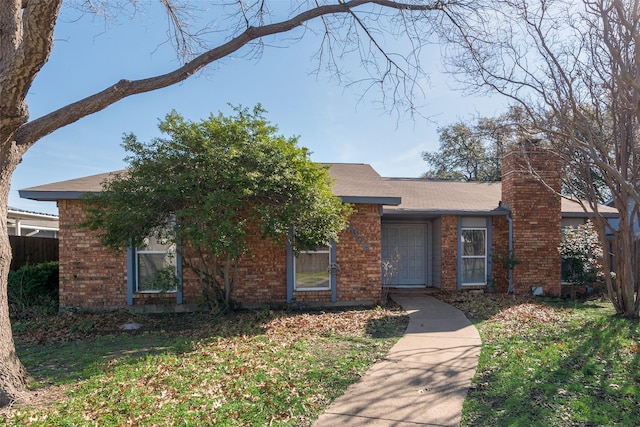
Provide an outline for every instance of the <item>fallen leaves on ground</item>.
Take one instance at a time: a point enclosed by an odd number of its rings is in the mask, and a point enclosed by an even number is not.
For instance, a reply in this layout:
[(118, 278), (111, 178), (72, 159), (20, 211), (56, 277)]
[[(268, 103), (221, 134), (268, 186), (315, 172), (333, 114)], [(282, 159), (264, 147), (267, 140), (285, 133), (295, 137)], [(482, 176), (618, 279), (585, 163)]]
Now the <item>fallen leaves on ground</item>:
[(490, 318), (505, 309), (527, 303), (536, 303), (535, 297), (528, 295), (500, 294), (479, 293), (467, 292), (438, 292), (433, 296), (461, 310), (469, 319), (476, 320), (486, 320)]
[[(18, 342), (34, 344), (41, 344), (89, 339), (101, 336), (126, 333), (133, 334), (152, 332), (173, 333), (177, 335), (199, 338), (210, 336), (229, 336), (265, 334), (271, 335), (289, 333), (320, 335), (329, 333), (363, 335), (371, 321), (389, 317), (401, 317), (404, 313), (398, 308), (381, 308), (375, 309), (347, 308), (338, 310), (306, 312), (268, 309), (252, 311), (240, 311), (221, 316), (214, 316), (203, 312), (172, 314), (138, 314), (122, 311), (95, 313), (68, 312), (50, 316), (44, 316), (34, 319), (19, 320), (13, 322), (14, 339)], [(139, 324), (141, 328), (129, 330), (124, 326), (130, 324)]]
[[(282, 422), (291, 419), (298, 425), (328, 404), (332, 398), (387, 352), (395, 340), (378, 338), (398, 338), (406, 328), (408, 316), (399, 308), (346, 308), (326, 311), (263, 310), (234, 312), (223, 316), (214, 316), (204, 313), (141, 315), (124, 312), (94, 313), (69, 313), (14, 323), (16, 341), (24, 348), (39, 349), (41, 344), (54, 343), (53, 349), (74, 347), (81, 344), (57, 345), (63, 341), (84, 340), (90, 346), (101, 335), (142, 334), (134, 339), (135, 347), (130, 347), (128, 339), (122, 340), (123, 346), (118, 346), (118, 339), (109, 340), (109, 348), (98, 346), (96, 357), (76, 366), (74, 357), (67, 352), (55, 361), (55, 373), (46, 365), (39, 380), (46, 384), (36, 391), (39, 398), (0, 411), (0, 420), (27, 420), (31, 423), (48, 422), (47, 417), (77, 420), (76, 415), (81, 414), (87, 422), (100, 424), (100, 420), (126, 419), (136, 424), (154, 425), (160, 417), (180, 406), (187, 416), (227, 417), (220, 424), (250, 425), (248, 412), (257, 419), (266, 414), (274, 421)], [(85, 379), (59, 387), (45, 385), (53, 378), (69, 375), (68, 367), (80, 373), (87, 365), (92, 367)], [(126, 330), (121, 327), (129, 323), (140, 323), (141, 329)], [(37, 360), (29, 368), (36, 374), (40, 366)], [(214, 418), (193, 423), (215, 424)], [(173, 336), (185, 337), (187, 340), (171, 340)], [(68, 389), (70, 394), (61, 396)], [(240, 401), (243, 409), (237, 409)]]
[(544, 303), (537, 297), (526, 295), (474, 293), (447, 293), (443, 292), (436, 295), (436, 297), (458, 308), (470, 319), (484, 321), (488, 324), (500, 325), (502, 334), (515, 334), (524, 333), (533, 326), (543, 324), (561, 325), (564, 318), (563, 314), (564, 310)]
[(561, 310), (545, 305), (539, 304), (525, 303), (519, 305), (513, 306), (505, 309), (492, 316), (489, 320), (491, 322), (501, 322), (510, 323), (512, 322), (527, 323), (539, 322), (544, 323), (556, 323), (562, 320)]
[(306, 334), (321, 335), (332, 333), (339, 334), (362, 335), (366, 330), (368, 324), (373, 320), (379, 319), (384, 317), (395, 316), (399, 314), (398, 310), (392, 311), (379, 309), (381, 310), (352, 310), (340, 312), (311, 312), (298, 314), (294, 316), (279, 316), (272, 319), (264, 324), (267, 334), (286, 332), (302, 331)]

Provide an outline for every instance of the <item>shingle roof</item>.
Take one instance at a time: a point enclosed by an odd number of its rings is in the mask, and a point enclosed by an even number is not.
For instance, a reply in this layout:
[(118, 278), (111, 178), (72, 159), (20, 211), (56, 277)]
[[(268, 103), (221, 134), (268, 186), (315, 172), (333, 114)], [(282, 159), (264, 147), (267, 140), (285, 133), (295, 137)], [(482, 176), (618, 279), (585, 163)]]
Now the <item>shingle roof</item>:
[(335, 181), (333, 190), (335, 195), (340, 196), (345, 202), (352, 203), (376, 203), (392, 205), (398, 205), (401, 201), (399, 195), (370, 165), (366, 164), (342, 163), (327, 164), (330, 174)]
[(490, 212), (498, 209), (498, 204), (501, 199), (501, 183), (459, 182), (404, 178), (385, 178), (386, 182), (399, 194), (402, 200), (401, 205), (390, 207), (385, 207), (384, 212), (416, 211), (437, 213), (470, 212)]
[[(486, 214), (506, 214), (506, 209), (498, 207), (502, 197), (500, 182), (471, 182), (443, 181), (412, 178), (383, 178), (402, 199), (401, 205), (393, 206), (384, 206), (384, 214), (422, 213), (431, 214), (463, 214), (467, 213)], [(586, 213), (578, 202), (562, 198), (561, 203), (562, 216), (577, 216), (584, 217)], [(600, 204), (599, 210), (603, 213), (610, 215), (617, 215), (617, 210)]]
[(102, 184), (110, 177), (116, 174), (126, 172), (126, 170), (121, 170), (68, 180), (27, 188), (19, 190), (20, 197), (30, 199), (45, 201), (53, 201), (65, 199), (78, 199), (87, 193), (98, 193), (102, 191)]
[[(563, 216), (580, 216), (578, 217), (586, 216), (584, 210), (580, 203), (574, 200), (570, 200), (563, 198), (561, 201)], [(618, 217), (618, 212), (615, 208), (601, 204), (598, 207), (598, 211), (605, 216), (610, 217)], [(585, 206), (590, 210), (588, 203)]]
[[(334, 181), (334, 193), (348, 203), (368, 203), (385, 205), (384, 214), (395, 214), (418, 213), (437, 215), (446, 214), (491, 214), (504, 215), (507, 211), (499, 207), (501, 196), (501, 183), (441, 181), (412, 178), (382, 178), (369, 164), (343, 163), (326, 164)], [(100, 174), (23, 189), (19, 191), (21, 197), (44, 201), (53, 201), (63, 199), (77, 199), (88, 193), (96, 193), (101, 191), (103, 182), (114, 174), (127, 172), (123, 170), (114, 172)], [(586, 216), (578, 202), (562, 199), (562, 211), (564, 216)], [(601, 213), (616, 215), (617, 211), (612, 207), (600, 206)]]
[[(369, 164), (336, 163), (328, 165), (330, 174), (334, 180), (334, 193), (348, 203), (400, 204), (400, 198), (378, 173)], [(102, 189), (102, 183), (114, 174), (126, 172), (122, 170), (63, 181), (23, 189), (19, 191), (20, 197), (44, 201), (66, 199), (78, 199), (87, 193), (99, 193)]]

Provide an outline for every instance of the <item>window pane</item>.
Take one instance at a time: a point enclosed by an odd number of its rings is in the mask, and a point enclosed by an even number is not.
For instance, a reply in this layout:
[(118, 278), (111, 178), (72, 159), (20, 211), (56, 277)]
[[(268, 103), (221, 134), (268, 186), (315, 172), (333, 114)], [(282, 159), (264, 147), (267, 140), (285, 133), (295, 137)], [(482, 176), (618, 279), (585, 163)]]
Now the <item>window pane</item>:
[(295, 261), (295, 289), (302, 289), (317, 288), (330, 289), (330, 275), (329, 271), (330, 255), (328, 250), (320, 252), (302, 252), (297, 255)]
[(175, 244), (160, 240), (154, 237), (148, 237), (144, 239), (143, 246), (140, 250), (144, 252), (145, 251), (162, 251), (175, 252)]
[(138, 287), (137, 291), (176, 291), (176, 286), (175, 280), (176, 270), (175, 254), (171, 253), (143, 253), (138, 253), (138, 276), (137, 281)]
[(484, 284), (486, 281), (485, 258), (462, 258), (462, 284)]
[(468, 230), (463, 229), (461, 235), (462, 238), (463, 256), (484, 256), (486, 251), (485, 236), (485, 230)]

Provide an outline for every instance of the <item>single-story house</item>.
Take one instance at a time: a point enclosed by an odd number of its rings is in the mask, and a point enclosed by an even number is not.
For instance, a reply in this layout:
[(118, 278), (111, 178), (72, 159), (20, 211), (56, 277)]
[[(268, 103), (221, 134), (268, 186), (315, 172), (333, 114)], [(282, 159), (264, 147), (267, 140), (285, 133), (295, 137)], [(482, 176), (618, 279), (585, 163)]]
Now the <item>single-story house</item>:
[[(561, 241), (561, 226), (585, 221), (588, 217), (579, 204), (563, 198), (548, 189), (561, 190), (560, 165), (552, 152), (531, 146), (528, 152), (514, 151), (504, 157), (502, 182), (493, 183), (437, 181), (413, 178), (383, 178), (368, 164), (329, 164), (330, 173), (334, 179), (334, 194), (355, 207), (347, 228), (331, 247), (295, 254), (290, 248), (282, 248), (271, 241), (253, 237), (251, 258), (242, 259), (231, 298), (248, 305), (261, 303), (360, 304), (379, 301), (383, 284), (396, 287), (419, 288), (432, 287), (450, 291), (491, 287), (503, 292), (529, 293), (535, 287), (547, 294), (561, 294), (561, 260), (557, 249)], [(200, 301), (199, 281), (181, 262), (179, 256), (168, 257), (176, 249), (153, 242), (141, 249), (129, 248), (126, 253), (116, 254), (101, 245), (96, 233), (80, 227), (86, 216), (82, 199), (85, 194), (99, 192), (108, 173), (19, 190), (21, 197), (45, 201), (57, 201), (60, 221), (60, 308), (103, 309), (130, 306), (192, 306)], [(180, 285), (168, 291), (149, 288), (146, 278), (159, 268), (165, 267), (174, 263)], [(510, 275), (501, 261), (510, 254), (519, 261)], [(535, 177), (523, 160), (526, 154), (539, 177)], [(615, 209), (603, 206), (601, 212), (615, 218)], [(393, 275), (383, 274), (382, 264), (392, 265)]]

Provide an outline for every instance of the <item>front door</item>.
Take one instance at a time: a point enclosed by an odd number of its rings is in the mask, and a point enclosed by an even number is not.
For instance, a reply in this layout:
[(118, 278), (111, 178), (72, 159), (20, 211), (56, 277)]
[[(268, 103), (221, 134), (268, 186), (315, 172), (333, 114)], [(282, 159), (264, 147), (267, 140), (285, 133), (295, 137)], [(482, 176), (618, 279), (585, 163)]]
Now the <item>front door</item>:
[[(424, 286), (427, 282), (426, 278), (427, 272), (426, 229), (426, 225), (422, 224), (382, 224), (382, 263), (393, 264), (395, 272), (391, 280), (387, 280), (387, 284), (393, 286)], [(385, 271), (383, 267), (383, 281), (384, 283)]]

